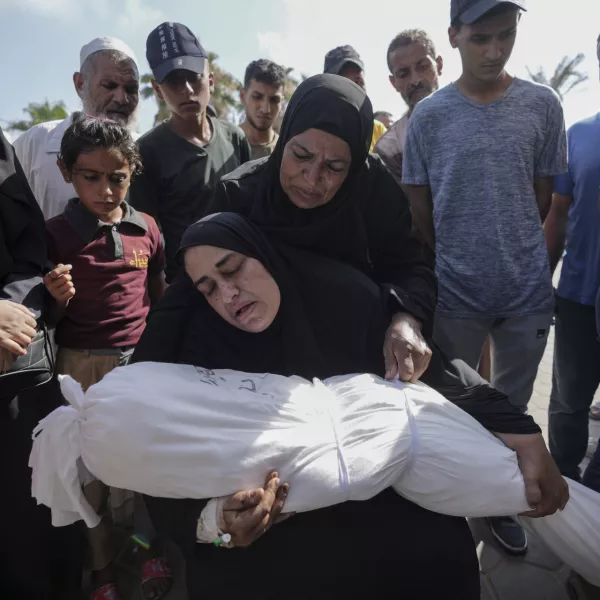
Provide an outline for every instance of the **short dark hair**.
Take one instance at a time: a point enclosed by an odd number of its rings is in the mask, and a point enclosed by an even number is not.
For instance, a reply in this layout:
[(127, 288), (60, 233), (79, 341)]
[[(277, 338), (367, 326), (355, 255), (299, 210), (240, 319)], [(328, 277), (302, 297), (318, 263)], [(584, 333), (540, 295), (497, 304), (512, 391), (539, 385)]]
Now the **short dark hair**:
[(244, 80), (244, 88), (248, 88), (253, 80), (278, 88), (285, 86), (286, 78), (286, 73), (283, 67), (267, 59), (260, 59), (250, 63), (246, 70)]
[(380, 120), (379, 117), (386, 117), (391, 118), (393, 117), (392, 113), (391, 113), (387, 111), (378, 111), (373, 114), (375, 120)]
[[(512, 12), (516, 9), (519, 19), (523, 11), (515, 5), (509, 2), (505, 2), (500, 4), (487, 12), (474, 22), (475, 25), (491, 17), (493, 17), (510, 12)], [(463, 24), (459, 16), (451, 22), (451, 26), (459, 32)]]
[(134, 174), (138, 174), (142, 169), (142, 165), (138, 146), (127, 129), (115, 121), (76, 113), (73, 118), (72, 124), (68, 127), (63, 136), (58, 157), (67, 171), (71, 171), (80, 155), (99, 149), (117, 149), (128, 163)]
[(409, 29), (398, 34), (391, 42), (388, 47), (387, 54), (387, 62), (390, 72), (392, 72), (391, 55), (396, 49), (416, 43), (421, 43), (425, 45), (428, 53), (435, 60), (437, 56), (435, 45), (432, 39), (424, 30), (418, 29)]

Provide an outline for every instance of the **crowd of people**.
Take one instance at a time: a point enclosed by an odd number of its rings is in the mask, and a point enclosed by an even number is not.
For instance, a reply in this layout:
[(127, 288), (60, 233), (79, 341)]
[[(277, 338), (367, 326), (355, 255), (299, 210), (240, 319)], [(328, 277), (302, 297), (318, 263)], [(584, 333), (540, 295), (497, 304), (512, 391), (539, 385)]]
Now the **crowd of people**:
[[(100, 37), (81, 48), (80, 67), (72, 79), (83, 109), (64, 120), (34, 126), (10, 146), (2, 135), (0, 159), (0, 436), (6, 485), (1, 503), (9, 522), (0, 545), (0, 578), (9, 600), (80, 598), (83, 570), (91, 571), (92, 600), (118, 600), (112, 526), (147, 508), (152, 526), (139, 533), (152, 542), (139, 550), (143, 597), (157, 600), (169, 592), (173, 575), (159, 539), (174, 541), (184, 553), (189, 600), (212, 594), (228, 597), (347, 598), (370, 597), (396, 583), (408, 598), (480, 599), (477, 554), (466, 520), (431, 513), (388, 490), (371, 499), (293, 515), (284, 513), (288, 484), (267, 472), (264, 487), (216, 500), (144, 498), (144, 503), (89, 476), (83, 494), (101, 520), (97, 527), (52, 527), (49, 510), (33, 502), (28, 464), (32, 431), (39, 420), (63, 402), (55, 375), (69, 374), (87, 390), (119, 365), (150, 361), (314, 378), (361, 372), (427, 384), (463, 409), (518, 454), (533, 517), (553, 514), (569, 501), (564, 475), (600, 492), (600, 445), (584, 474), (580, 468), (588, 448), (588, 419), (600, 416), (592, 401), (600, 383), (600, 184), (599, 115), (577, 123), (567, 133), (560, 99), (550, 88), (509, 75), (506, 71), (526, 4), (522, 1), (452, 0), (449, 36), (462, 61), (462, 74), (455, 82), (439, 88), (444, 62), (425, 30), (404, 30), (391, 41), (386, 55), (390, 82), (409, 108), (398, 121), (387, 111), (374, 112), (366, 90), (365, 65), (355, 48), (341, 45), (325, 55), (323, 73), (306, 79), (296, 90), (282, 116), (286, 70), (268, 59), (249, 63), (240, 94), (246, 117), (240, 127), (219, 119), (209, 105), (215, 82), (204, 46), (186, 25), (166, 21), (148, 34), (146, 49), (156, 95), (167, 104), (171, 117), (140, 137), (134, 132), (139, 105), (140, 64), (125, 41)], [(53, 381), (6, 396), (1, 387), (42, 330), (49, 330), (58, 347)], [(550, 453), (527, 407), (553, 322), (557, 325), (549, 425)], [(527, 535), (514, 518), (488, 516), (495, 539), (512, 555), (527, 553)], [(489, 384), (476, 371), (488, 338), (493, 359)], [(209, 228), (202, 219), (215, 213), (238, 213)], [(551, 282), (566, 247), (557, 291)], [(235, 549), (214, 546), (227, 533)]]

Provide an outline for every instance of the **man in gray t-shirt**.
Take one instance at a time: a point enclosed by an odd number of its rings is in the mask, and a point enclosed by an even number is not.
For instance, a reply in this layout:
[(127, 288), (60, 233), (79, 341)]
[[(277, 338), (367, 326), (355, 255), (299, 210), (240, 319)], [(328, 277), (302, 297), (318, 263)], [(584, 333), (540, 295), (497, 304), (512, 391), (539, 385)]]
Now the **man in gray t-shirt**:
[[(416, 225), (426, 242), (436, 251), (436, 271), (439, 281), (439, 297), (434, 336), (437, 343), (452, 358), (460, 358), (476, 369), (486, 337), (491, 336), (493, 359), (492, 384), (525, 412), (547, 340), (553, 314), (552, 282), (542, 223), (550, 208), (554, 176), (567, 170), (566, 136), (562, 106), (556, 94), (549, 88), (509, 76), (504, 69), (514, 45), (523, 2), (504, 2), (492, 0), (452, 0), (451, 45), (460, 51), (464, 71), (459, 80), (418, 103), (409, 123), (403, 166), (403, 176)], [(523, 554), (527, 547), (526, 536), (511, 522), (493, 519), (492, 526), (498, 540), (510, 551)]]

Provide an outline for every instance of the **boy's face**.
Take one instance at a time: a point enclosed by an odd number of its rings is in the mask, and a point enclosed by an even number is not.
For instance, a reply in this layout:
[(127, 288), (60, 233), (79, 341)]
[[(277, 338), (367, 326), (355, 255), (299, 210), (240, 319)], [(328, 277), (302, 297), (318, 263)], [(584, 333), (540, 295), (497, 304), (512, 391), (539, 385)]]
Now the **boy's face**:
[(191, 71), (182, 69), (171, 72), (162, 83), (158, 85), (155, 81), (151, 82), (157, 94), (165, 102), (172, 113), (184, 119), (193, 118), (197, 120), (197, 116), (203, 112), (209, 104), (211, 95), (214, 91), (214, 76), (209, 71), (207, 63), (204, 73), (195, 73)]
[(498, 79), (502, 73), (512, 53), (515, 44), (520, 13), (518, 9), (514, 8), (488, 18), (484, 18), (479, 22), (469, 25), (463, 24), (458, 30), (451, 26), (449, 32), (450, 42), (453, 47), (459, 49), (463, 66), (463, 71), (468, 73), (475, 79), (482, 82), (492, 82)]
[(116, 214), (120, 214), (121, 204), (125, 201), (127, 192), (131, 181), (132, 171), (130, 166), (118, 150), (114, 149), (99, 149), (80, 154), (71, 172), (67, 172), (62, 163), (57, 162), (66, 182), (72, 183), (82, 204), (99, 219), (106, 222), (110, 222)]

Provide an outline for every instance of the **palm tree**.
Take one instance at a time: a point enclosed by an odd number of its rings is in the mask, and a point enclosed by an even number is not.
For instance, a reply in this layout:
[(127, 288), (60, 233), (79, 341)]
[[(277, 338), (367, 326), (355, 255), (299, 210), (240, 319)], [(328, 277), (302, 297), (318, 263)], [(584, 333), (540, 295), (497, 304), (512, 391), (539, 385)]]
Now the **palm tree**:
[(140, 93), (143, 99), (155, 98), (158, 106), (158, 111), (155, 116), (154, 121), (154, 126), (169, 118), (170, 112), (165, 102), (157, 96), (151, 83), (153, 76), (150, 72), (141, 77), (141, 83), (145, 85), (140, 88)]
[(215, 86), (211, 99), (211, 103), (219, 116), (219, 118), (226, 119), (236, 122), (239, 120), (239, 115), (242, 108), (239, 101), (239, 91), (241, 87), (241, 83), (234, 76), (217, 65), (218, 55), (212, 52), (208, 52), (208, 58), (212, 73), (214, 74)]
[(550, 86), (555, 90), (561, 99), (576, 87), (588, 80), (588, 75), (578, 69), (585, 58), (584, 54), (580, 53), (574, 57), (564, 56), (556, 68), (551, 78), (548, 78), (542, 66), (534, 74), (527, 68), (530, 78), (535, 82)]
[(29, 103), (27, 107), (22, 110), (29, 116), (29, 120), (25, 120), (8, 122), (8, 129), (12, 130), (25, 131), (40, 123), (56, 120), (63, 120), (68, 117), (68, 109), (63, 101), (50, 104), (47, 100), (43, 103)]

